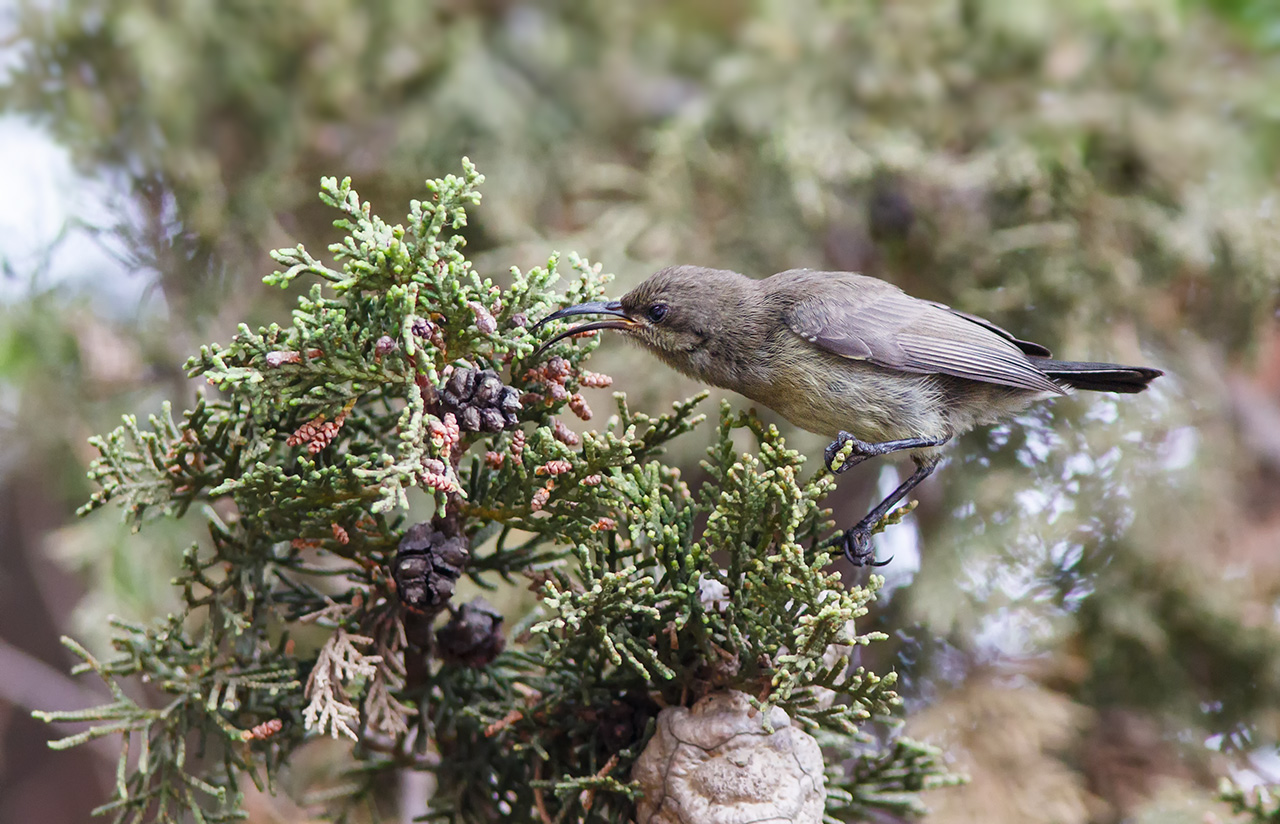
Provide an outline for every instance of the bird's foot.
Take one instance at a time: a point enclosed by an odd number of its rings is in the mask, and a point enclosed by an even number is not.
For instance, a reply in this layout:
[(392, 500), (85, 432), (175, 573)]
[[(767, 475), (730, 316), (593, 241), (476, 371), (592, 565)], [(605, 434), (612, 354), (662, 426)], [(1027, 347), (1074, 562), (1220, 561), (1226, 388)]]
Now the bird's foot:
[(881, 561), (874, 560), (875, 550), (871, 541), (871, 528), (859, 525), (842, 532), (834, 541), (834, 545), (842, 547), (845, 557), (855, 566), (866, 566), (879, 567), (888, 564), (892, 559)]
[[(876, 445), (865, 442), (857, 438), (848, 432), (840, 431), (836, 440), (829, 444), (824, 451), (825, 464), (828, 470), (835, 474), (839, 474), (844, 472), (869, 458), (879, 454)], [(852, 444), (852, 451), (839, 467), (834, 466), (835, 459), (847, 444)]]

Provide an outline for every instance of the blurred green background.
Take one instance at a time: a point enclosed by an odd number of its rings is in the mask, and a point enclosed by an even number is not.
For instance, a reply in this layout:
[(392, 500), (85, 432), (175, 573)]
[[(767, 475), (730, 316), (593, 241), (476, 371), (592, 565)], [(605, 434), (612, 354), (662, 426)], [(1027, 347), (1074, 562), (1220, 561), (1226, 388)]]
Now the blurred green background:
[[(93, 704), (101, 685), (69, 679), (61, 632), (103, 647), (105, 614), (142, 619), (175, 606), (167, 581), (199, 524), (155, 524), (146, 536), (130, 536), (111, 512), (78, 523), (72, 513), (88, 497), (86, 437), (113, 428), (120, 414), (191, 404), (195, 388), (180, 367), (200, 343), (287, 316), (292, 297), (261, 285), (274, 246), (322, 248), (336, 237), (315, 194), (320, 175), (347, 175), (388, 219), (466, 154), (486, 173), (485, 200), (472, 216), (468, 251), (486, 276), (543, 263), (552, 250), (578, 250), (617, 274), (619, 293), (659, 267), (685, 261), (762, 275), (798, 266), (859, 270), (991, 319), (1065, 357), (1154, 364), (1169, 374), (1141, 397), (1075, 396), (961, 440), (943, 470), (920, 489), (917, 513), (881, 538), (891, 592), (872, 619), (892, 637), (866, 664), (903, 673), (908, 729), (945, 747), (972, 784), (931, 794), (932, 822), (1229, 822), (1214, 790), (1223, 775), (1247, 785), (1280, 780), (1280, 151), (1280, 6), (1269, 0), (649, 0), (314, 0), (306, 1), (17, 0), (0, 14), (0, 304), (0, 821), (79, 822), (107, 795), (112, 761), (96, 750), (50, 753), (29, 710)], [(615, 340), (594, 360), (640, 408), (660, 408), (697, 387)], [(832, 506), (851, 522), (898, 468), (874, 461), (844, 479)], [(254, 799), (251, 821), (305, 821), (310, 812), (284, 799)], [(694, 481), (710, 431), (687, 436), (679, 461)], [(816, 459), (823, 441), (798, 432), (794, 440)]]

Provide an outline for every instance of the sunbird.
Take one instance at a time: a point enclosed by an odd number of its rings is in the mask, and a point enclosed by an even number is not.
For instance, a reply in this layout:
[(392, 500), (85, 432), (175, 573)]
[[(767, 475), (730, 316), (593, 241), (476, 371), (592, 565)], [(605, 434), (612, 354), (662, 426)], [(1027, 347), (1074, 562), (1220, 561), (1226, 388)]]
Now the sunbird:
[[(885, 280), (855, 273), (793, 269), (755, 280), (733, 271), (682, 264), (660, 270), (618, 300), (583, 303), (556, 310), (531, 328), (573, 316), (598, 315), (601, 319), (570, 327), (542, 344), (541, 350), (569, 335), (604, 329), (620, 330), (677, 371), (707, 384), (731, 390), (771, 409), (798, 427), (835, 439), (825, 450), (826, 465), (839, 474), (867, 459), (899, 451), (908, 453), (917, 466), (913, 474), (835, 541), (854, 565), (872, 563), (871, 531), (879, 521), (938, 466), (944, 443), (978, 425), (996, 422), (1035, 401), (1068, 394), (1068, 389), (1129, 393), (1140, 392), (1164, 372), (1151, 367), (1055, 360), (1045, 346), (1018, 338), (992, 322), (939, 303), (912, 297)], [(839, 467), (832, 462), (849, 443), (853, 451)]]

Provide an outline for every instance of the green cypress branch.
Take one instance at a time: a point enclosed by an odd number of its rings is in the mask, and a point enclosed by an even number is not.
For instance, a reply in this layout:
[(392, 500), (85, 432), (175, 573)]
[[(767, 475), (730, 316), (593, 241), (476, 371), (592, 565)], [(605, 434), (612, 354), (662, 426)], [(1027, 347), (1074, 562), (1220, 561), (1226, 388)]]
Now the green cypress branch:
[[(114, 658), (101, 662), (73, 642), (67, 643), (111, 689), (112, 701), (90, 710), (40, 713), (45, 720), (90, 722), (90, 729), (53, 743), (61, 748), (124, 732), (115, 798), (101, 810), (121, 821), (223, 820), (237, 815), (242, 782), (272, 787), (278, 768), (313, 737), (353, 740), (350, 780), (314, 793), (335, 816), (377, 793), (377, 774), (400, 769), (432, 769), (439, 781), (432, 814), (453, 821), (619, 820), (630, 815), (637, 790), (628, 777), (661, 709), (722, 689), (741, 690), (763, 711), (774, 705), (823, 737), (833, 763), (831, 815), (875, 809), (917, 813), (917, 791), (948, 781), (935, 752), (903, 740), (876, 751), (867, 723), (887, 721), (899, 706), (892, 677), (849, 668), (849, 650), (883, 637), (857, 627), (882, 580), (845, 587), (820, 540), (832, 524), (820, 503), (834, 482), (825, 468), (811, 474), (774, 428), (724, 406), (704, 465), (709, 480), (694, 490), (661, 457), (667, 444), (702, 423), (699, 395), (656, 417), (631, 409), (618, 393), (616, 413), (601, 430), (576, 435), (559, 417), (589, 415), (579, 391), (609, 380), (584, 368), (597, 339), (565, 339), (537, 359), (529, 322), (558, 304), (599, 298), (607, 281), (599, 267), (569, 255), (571, 276), (560, 295), (561, 260), (496, 281), (477, 273), (463, 254), (467, 209), (478, 204), (481, 175), (465, 160), (462, 174), (427, 182), (428, 198), (413, 202), (403, 224), (388, 224), (344, 181), (324, 179), (320, 198), (339, 212), (331, 265), (298, 247), (273, 253), (282, 269), (265, 280), (283, 288), (307, 274), (320, 281), (299, 297), (289, 326), (241, 327), (228, 344), (203, 346), (185, 368), (212, 386), (178, 419), (167, 406), (143, 431), (133, 418), (94, 444), (100, 454), (89, 473), (100, 487), (83, 511), (118, 502), (135, 529), (155, 517), (200, 516), (209, 529), (209, 548), (190, 547), (177, 580), (184, 608), (152, 625), (114, 623)], [(510, 633), (479, 606), (466, 615), (448, 601), (461, 575), (484, 587), (532, 583), (540, 602)], [(158, 709), (136, 704), (120, 686), (132, 678), (150, 684)], [(450, 612), (458, 620), (446, 656), (436, 655), (436, 630)], [(404, 514), (412, 505), (431, 508), (432, 524), (410, 530)], [(745, 428), (757, 447), (739, 455), (732, 438)]]

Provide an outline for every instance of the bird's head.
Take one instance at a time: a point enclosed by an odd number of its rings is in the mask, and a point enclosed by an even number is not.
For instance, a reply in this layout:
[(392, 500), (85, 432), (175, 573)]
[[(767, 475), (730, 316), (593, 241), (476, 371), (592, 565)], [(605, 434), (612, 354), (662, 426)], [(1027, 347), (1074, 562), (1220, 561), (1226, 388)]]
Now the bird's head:
[(615, 329), (623, 332), (681, 371), (694, 374), (699, 372), (699, 355), (741, 317), (743, 294), (754, 282), (736, 272), (685, 265), (660, 270), (616, 301), (583, 303), (558, 310), (535, 324), (533, 331), (554, 320), (583, 315), (600, 315), (604, 318), (568, 328), (542, 344), (539, 351), (568, 336), (592, 330)]

